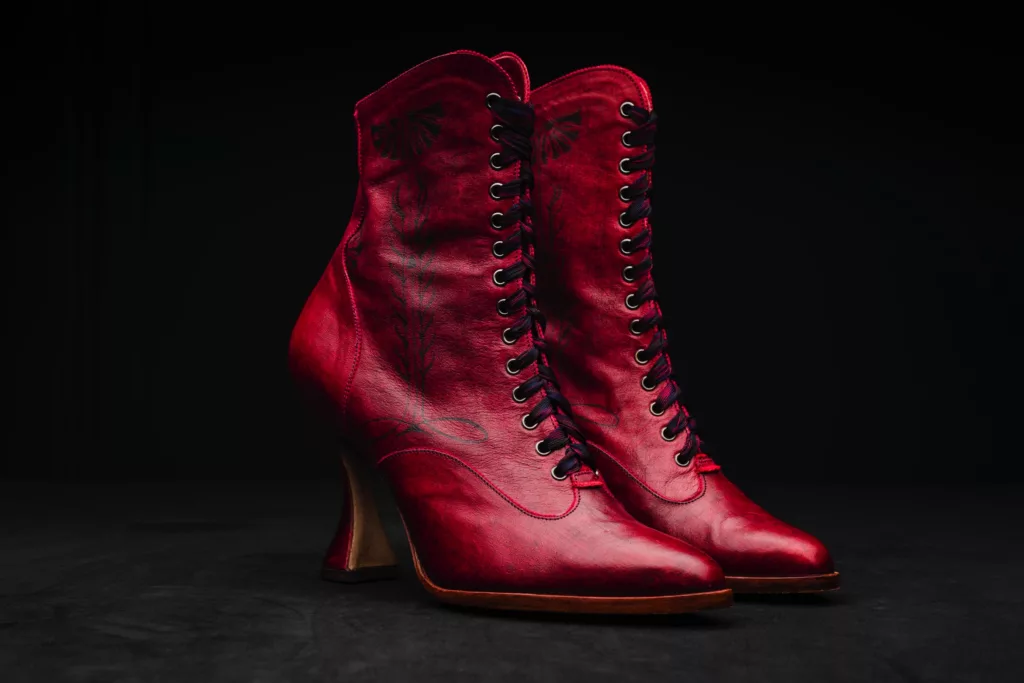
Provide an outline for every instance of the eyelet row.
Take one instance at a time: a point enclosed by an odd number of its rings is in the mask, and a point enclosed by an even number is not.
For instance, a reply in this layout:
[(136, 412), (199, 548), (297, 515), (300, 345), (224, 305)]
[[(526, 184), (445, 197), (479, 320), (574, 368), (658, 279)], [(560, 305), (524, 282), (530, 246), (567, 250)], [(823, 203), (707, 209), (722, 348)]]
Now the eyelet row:
[[(504, 269), (499, 268), (492, 273), (492, 282), (499, 287), (503, 287), (510, 283), (504, 279)], [(504, 216), (503, 212), (497, 211), (490, 215), (490, 224), (493, 229), (499, 230), (503, 227), (499, 222)], [(504, 127), (500, 124), (493, 124), (489, 131), (490, 138), (495, 142), (500, 143), (500, 134)], [(497, 311), (500, 316), (507, 317), (512, 312), (507, 307), (507, 299), (503, 298), (497, 302)], [(493, 109), (494, 103), (502, 98), (500, 94), (492, 92), (486, 95), (485, 101), (488, 109)], [(503, 241), (499, 240), (492, 245), (492, 254), (497, 258), (502, 258), (506, 255), (502, 249)], [(510, 335), (511, 328), (505, 328), (502, 332), (501, 337), (504, 344), (509, 345), (513, 344), (518, 340)], [(498, 162), (501, 152), (495, 152), (490, 155), (489, 162), (492, 169), (497, 170), (504, 169)], [(502, 187), (502, 183), (496, 182), (490, 185), (489, 194), (493, 200), (499, 200), (503, 198), (496, 192)], [(512, 398), (516, 398), (515, 389)], [(507, 363), (506, 370), (510, 369)]]
[[(501, 211), (491, 213), (490, 225), (493, 230), (502, 230), (501, 219), (505, 216)], [(500, 316), (506, 317), (511, 314), (507, 299), (503, 298), (497, 302), (497, 311)], [(507, 254), (503, 251), (504, 242), (498, 239), (492, 246), (492, 254), (497, 258), (504, 258)], [(504, 128), (501, 124), (495, 124), (490, 127), (489, 135), (492, 140), (500, 143), (500, 135)], [(489, 156), (489, 166), (495, 170), (504, 170), (499, 161), (501, 152), (495, 152)], [(495, 200), (503, 199), (498, 193), (503, 186), (499, 181), (489, 185), (489, 196)], [(509, 283), (503, 279), (503, 269), (497, 269), (492, 275), (492, 280), (496, 286), (503, 287)], [(516, 358), (511, 358), (506, 361), (505, 368), (509, 375), (518, 375), (523, 369), (514, 367)], [(537, 422), (530, 424), (528, 412), (521, 417), (521, 423), (524, 428), (530, 431), (537, 429), (541, 423)], [(502, 333), (502, 341), (507, 345), (511, 345), (519, 341), (510, 335), (511, 328), (505, 328)], [(553, 451), (542, 449), (543, 439), (534, 444), (535, 452), (542, 457), (549, 456)], [(516, 386), (512, 391), (512, 399), (517, 403), (525, 403), (529, 398), (519, 395), (520, 386)], [(487, 108), (492, 109), (495, 102), (502, 97), (496, 93), (489, 93), (486, 97)], [(557, 475), (557, 464), (550, 472), (553, 479), (561, 481), (567, 478), (568, 474)]]
[[(633, 265), (626, 265), (622, 270), (621, 274), (624, 281), (630, 284), (636, 280)], [(631, 248), (632, 242), (630, 238), (623, 238), (619, 243), (619, 250), (623, 255), (628, 256), (634, 253)], [(635, 301), (635, 293), (630, 293), (625, 298), (624, 302), (627, 309), (632, 310), (638, 309), (641, 302)], [(632, 227), (635, 223), (627, 218), (627, 211), (622, 211), (618, 217), (619, 225), (624, 229)], [(629, 119), (629, 111), (636, 105), (628, 100), (620, 105), (619, 110), (622, 117)], [(630, 199), (626, 194), (631, 186), (623, 184), (618, 191), (619, 200), (629, 203)], [(620, 172), (627, 175), (633, 172), (627, 165), (630, 159), (624, 157), (619, 163)], [(635, 336), (641, 334), (635, 327), (640, 320), (633, 320), (630, 324), (630, 332)], [(624, 146), (632, 147), (628, 137), (631, 131), (626, 131), (621, 138)], [(638, 355), (636, 362), (640, 362)]]
[[(634, 360), (641, 365), (649, 364), (650, 359), (646, 358), (645, 349), (641, 348), (634, 353)], [(631, 174), (634, 170), (629, 166), (630, 158), (622, 158), (619, 163), (619, 171), (625, 175)], [(630, 255), (634, 252), (630, 251), (631, 242), (630, 238), (625, 238), (619, 243), (620, 252), (624, 255)], [(619, 225), (625, 229), (631, 227), (636, 223), (627, 219), (627, 211), (619, 213)], [(623, 118), (629, 118), (629, 112), (636, 104), (626, 101), (621, 104), (619, 110)], [(658, 402), (654, 401), (649, 404), (649, 412), (656, 417), (661, 417), (666, 413), (665, 408), (657, 410)], [(622, 272), (623, 279), (627, 282), (634, 282), (633, 265), (627, 265)], [(634, 294), (630, 293), (625, 299), (625, 304), (628, 309), (633, 310), (637, 309), (640, 304), (634, 300)], [(658, 386), (648, 384), (648, 374), (641, 377), (641, 388), (648, 392), (654, 391)], [(678, 452), (674, 457), (676, 464), (681, 467), (687, 467), (692, 461), (692, 457), (681, 461), (682, 453)], [(638, 336), (642, 333), (638, 328), (641, 320), (635, 319), (630, 322), (629, 329), (634, 336)], [(629, 190), (630, 185), (625, 185), (619, 188), (618, 195), (621, 201), (629, 203), (630, 199), (625, 193)], [(625, 131), (621, 137), (621, 141), (624, 147), (633, 148), (630, 138), (631, 131)], [(669, 435), (666, 427), (661, 427), (660, 434), (662, 439), (670, 442), (675, 440), (678, 435)]]

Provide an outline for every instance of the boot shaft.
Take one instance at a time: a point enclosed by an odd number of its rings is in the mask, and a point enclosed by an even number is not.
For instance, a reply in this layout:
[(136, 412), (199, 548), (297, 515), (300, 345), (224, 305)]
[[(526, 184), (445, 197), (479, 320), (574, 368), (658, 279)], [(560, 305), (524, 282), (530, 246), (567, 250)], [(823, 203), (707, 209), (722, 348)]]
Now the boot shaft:
[(517, 221), (530, 199), (519, 194), (529, 183), (529, 138), (533, 121), (514, 106), (490, 106), (492, 101), (529, 98), (495, 62), (476, 53), (461, 52), (437, 57), (399, 76), (356, 105), (360, 182), (355, 209), (338, 249), (303, 311), (293, 333), (290, 354), (293, 371), (305, 385), (327, 399), (328, 410), (339, 416), (347, 440), (376, 463), (397, 452), (424, 449), (458, 458), (526, 508), (546, 514), (562, 513), (573, 501), (573, 484), (551, 473), (567, 456), (563, 451), (549, 455), (539, 442), (562, 429), (535, 361), (542, 330), (531, 322), (532, 258), (528, 222)]
[(664, 494), (685, 499), (699, 488), (697, 473), (674, 465), (674, 457), (682, 445), (679, 438), (665, 440), (661, 429), (681, 408), (653, 404), (665, 388), (644, 380), (654, 364), (642, 352), (662, 333), (656, 329), (641, 329), (638, 322), (648, 315), (661, 315), (656, 301), (642, 301), (638, 293), (652, 275), (640, 271), (649, 254), (651, 226), (646, 214), (633, 219), (626, 215), (634, 201), (649, 206), (636, 188), (632, 197), (628, 188), (635, 183), (649, 183), (651, 172), (633, 167), (627, 160), (647, 154), (647, 146), (632, 145), (630, 137), (639, 127), (627, 114), (632, 105), (651, 112), (654, 102), (647, 84), (630, 71), (609, 65), (578, 71), (545, 85), (533, 92), (537, 118), (534, 150), (539, 248), (539, 301), (549, 315), (548, 335), (552, 364), (580, 422), (593, 444), (602, 450), (624, 454), (636, 468), (638, 474), (659, 482)]

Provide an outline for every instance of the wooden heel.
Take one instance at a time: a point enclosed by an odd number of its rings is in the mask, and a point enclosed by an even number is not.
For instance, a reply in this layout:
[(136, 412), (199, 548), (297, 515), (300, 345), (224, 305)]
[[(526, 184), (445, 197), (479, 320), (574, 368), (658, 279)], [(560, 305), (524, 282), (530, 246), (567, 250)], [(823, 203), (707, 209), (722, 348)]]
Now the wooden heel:
[(327, 552), (321, 575), (323, 579), (336, 582), (353, 583), (393, 578), (398, 574), (396, 557), (385, 533), (371, 488), (364, 479), (366, 475), (358, 466), (350, 455), (344, 453), (342, 457), (343, 467), (342, 479), (346, 498), (337, 532)]

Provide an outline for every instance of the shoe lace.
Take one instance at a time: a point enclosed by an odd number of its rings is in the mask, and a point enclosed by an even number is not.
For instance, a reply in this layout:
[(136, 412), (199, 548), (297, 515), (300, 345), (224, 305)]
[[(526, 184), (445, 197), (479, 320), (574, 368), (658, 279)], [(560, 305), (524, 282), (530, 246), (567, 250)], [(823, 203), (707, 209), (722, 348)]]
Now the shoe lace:
[(491, 226), (498, 232), (514, 226), (515, 230), (507, 237), (494, 243), (491, 250), (498, 259), (518, 255), (516, 262), (494, 271), (493, 282), (501, 287), (518, 280), (520, 285), (513, 295), (499, 300), (496, 307), (500, 316), (520, 316), (502, 332), (502, 341), (510, 346), (529, 333), (533, 342), (530, 348), (506, 362), (506, 371), (513, 376), (535, 363), (538, 373), (513, 389), (512, 396), (517, 403), (524, 403), (540, 393), (544, 396), (522, 419), (523, 428), (534, 430), (548, 418), (553, 418), (558, 426), (535, 444), (535, 451), (543, 457), (564, 448), (563, 456), (550, 472), (559, 481), (592, 461), (582, 433), (570, 416), (569, 402), (562, 394), (546, 359), (547, 346), (542, 334), (547, 322), (537, 307), (533, 281), (535, 236), (532, 221), (533, 207), (529, 196), (534, 180), (531, 165), (532, 139), (535, 117), (532, 106), (491, 93), (487, 98), (487, 105), (492, 111), (496, 122), (491, 128), (491, 138), (501, 145), (501, 151), (491, 155), (491, 168), (500, 169), (518, 162), (521, 166), (518, 179), (505, 183), (492, 183), (489, 194), (496, 200), (516, 198), (509, 210), (492, 213)]
[[(650, 343), (636, 353), (636, 361), (645, 365), (653, 361), (651, 368), (641, 379), (641, 387), (647, 391), (661, 390), (649, 408), (654, 415), (660, 415), (673, 405), (678, 406), (678, 412), (661, 428), (661, 437), (667, 441), (673, 441), (681, 434), (685, 434), (683, 448), (674, 456), (680, 465), (688, 464), (694, 455), (701, 452), (701, 442), (696, 433), (696, 422), (682, 402), (682, 391), (674, 376), (668, 356), (668, 339), (659, 305), (657, 291), (650, 275), (653, 265), (651, 254), (652, 234), (648, 224), (636, 234), (619, 242), (623, 254), (645, 253), (639, 264), (626, 266), (621, 274), (627, 282), (640, 282), (637, 290), (626, 296), (626, 307), (636, 309), (646, 302), (654, 303), (648, 312), (630, 322), (630, 331), (635, 335), (641, 335), (653, 329), (657, 332)], [(638, 126), (622, 135), (622, 143), (627, 147), (645, 149), (640, 154), (622, 159), (618, 164), (623, 175), (643, 171), (638, 179), (620, 188), (618, 196), (630, 206), (618, 216), (622, 228), (632, 227), (636, 222), (650, 217), (652, 210), (650, 198), (651, 172), (655, 162), (655, 148), (654, 141), (657, 128), (657, 114), (625, 101), (620, 108), (620, 114)]]

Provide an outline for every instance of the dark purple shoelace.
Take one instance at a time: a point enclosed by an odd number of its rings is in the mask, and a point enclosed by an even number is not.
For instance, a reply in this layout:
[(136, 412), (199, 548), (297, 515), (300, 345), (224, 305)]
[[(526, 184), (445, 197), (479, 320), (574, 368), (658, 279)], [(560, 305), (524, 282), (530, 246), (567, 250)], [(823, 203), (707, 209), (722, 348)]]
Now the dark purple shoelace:
[(520, 162), (520, 177), (512, 182), (492, 184), (489, 191), (494, 199), (517, 198), (509, 210), (492, 214), (491, 225), (497, 232), (515, 226), (515, 230), (507, 237), (495, 243), (493, 250), (495, 256), (500, 258), (518, 252), (519, 260), (494, 272), (495, 283), (503, 285), (514, 280), (521, 280), (520, 288), (511, 296), (498, 301), (498, 313), (503, 316), (520, 316), (501, 333), (504, 343), (513, 344), (525, 334), (532, 334), (534, 342), (530, 349), (507, 361), (506, 368), (510, 374), (517, 374), (532, 364), (537, 364), (537, 374), (516, 387), (513, 393), (514, 400), (523, 404), (541, 392), (544, 397), (521, 419), (524, 428), (533, 429), (549, 418), (554, 418), (558, 427), (536, 443), (537, 454), (546, 455), (564, 448), (564, 454), (552, 471), (554, 478), (562, 479), (591, 461), (583, 435), (570, 416), (569, 403), (561, 393), (553, 374), (546, 362), (546, 345), (541, 335), (546, 321), (536, 305), (535, 290), (531, 280), (534, 269), (533, 250), (535, 239), (532, 219), (533, 208), (529, 196), (534, 180), (531, 166), (532, 138), (535, 116), (532, 106), (492, 95), (487, 100), (496, 122), (491, 129), (491, 136), (502, 145), (501, 151), (491, 156), (491, 166), (498, 169)]
[[(633, 334), (642, 334), (652, 329), (657, 331), (650, 344), (638, 352), (637, 359), (641, 363), (654, 363), (642, 380), (644, 388), (652, 391), (661, 385), (661, 389), (650, 410), (659, 415), (670, 406), (677, 405), (679, 410), (662, 429), (662, 437), (670, 441), (685, 432), (686, 440), (680, 453), (687, 461), (701, 449), (700, 440), (695, 431), (695, 421), (682, 402), (682, 390), (673, 375), (667, 353), (668, 345), (667, 334), (663, 327), (660, 308), (655, 304), (649, 312), (631, 324)], [(621, 113), (638, 126), (622, 136), (622, 141), (627, 147), (644, 149), (644, 153), (621, 160), (620, 169), (625, 173), (644, 171), (636, 181), (620, 189), (620, 198), (630, 204), (620, 215), (619, 222), (625, 228), (651, 215), (652, 209), (649, 194), (651, 183), (649, 171), (655, 164), (655, 150), (654, 141), (657, 128), (657, 117), (655, 113), (634, 105), (624, 106)], [(645, 302), (658, 300), (658, 295), (650, 273), (653, 264), (651, 256), (652, 235), (649, 227), (644, 227), (639, 233), (620, 242), (620, 250), (626, 254), (645, 252), (641, 263), (625, 267), (622, 274), (626, 280), (639, 282), (638, 289), (627, 297), (627, 307), (637, 308)]]

